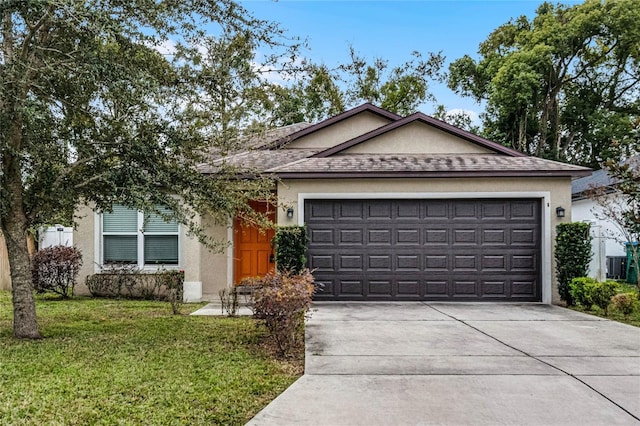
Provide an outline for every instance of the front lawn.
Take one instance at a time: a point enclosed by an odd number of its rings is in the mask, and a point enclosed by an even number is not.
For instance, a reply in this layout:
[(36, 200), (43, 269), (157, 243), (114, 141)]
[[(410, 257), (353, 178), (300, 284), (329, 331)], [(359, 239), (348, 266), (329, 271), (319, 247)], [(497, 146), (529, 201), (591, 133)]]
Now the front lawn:
[[(156, 302), (80, 298), (64, 301), (49, 297), (36, 297), (40, 329), (46, 339), (38, 341), (20, 341), (11, 337), (12, 306), (9, 292), (0, 292), (0, 424), (28, 424), (243, 424), (292, 383), (301, 374), (300, 365), (274, 360), (263, 348), (264, 334), (250, 318), (193, 317), (186, 315), (172, 315), (168, 302)], [(181, 311), (188, 313), (203, 305), (184, 305)]]

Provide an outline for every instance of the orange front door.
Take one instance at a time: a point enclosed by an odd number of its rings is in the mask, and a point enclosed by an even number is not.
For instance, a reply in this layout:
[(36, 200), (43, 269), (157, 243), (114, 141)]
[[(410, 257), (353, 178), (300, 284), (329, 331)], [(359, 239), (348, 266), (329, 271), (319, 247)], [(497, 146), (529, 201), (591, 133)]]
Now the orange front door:
[[(267, 229), (259, 230), (254, 224), (247, 224), (238, 218), (234, 218), (234, 282), (239, 283), (242, 279), (250, 277), (263, 276), (275, 267), (271, 242), (274, 235), (274, 229)], [(258, 212), (267, 214), (268, 217), (274, 224), (276, 219), (275, 214), (275, 208), (266, 202), (252, 201), (250, 204), (252, 208)]]

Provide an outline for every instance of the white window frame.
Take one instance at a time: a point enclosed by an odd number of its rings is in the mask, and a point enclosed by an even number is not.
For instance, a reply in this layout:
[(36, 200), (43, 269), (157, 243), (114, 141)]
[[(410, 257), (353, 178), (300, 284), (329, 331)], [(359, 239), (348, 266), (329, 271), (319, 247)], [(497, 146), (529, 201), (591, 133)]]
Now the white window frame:
[[(104, 223), (103, 221), (104, 215), (100, 212), (96, 212), (95, 216), (96, 224), (95, 246), (96, 260), (96, 265), (95, 270), (97, 274), (100, 270), (101, 266), (105, 266), (104, 255), (104, 243), (103, 236), (116, 235), (128, 235), (137, 237), (137, 264), (127, 264), (123, 265), (117, 264), (110, 264), (107, 266), (119, 267), (117, 266), (135, 265), (138, 269), (148, 271), (156, 271), (159, 269), (173, 269), (177, 270), (182, 269), (182, 264), (183, 260), (182, 251), (181, 224), (177, 223), (177, 231), (173, 232), (143, 232), (144, 226), (145, 213), (141, 211), (137, 211), (137, 232), (103, 232)], [(144, 239), (145, 235), (153, 236), (156, 235), (160, 236), (171, 235), (177, 236), (178, 250), (178, 260), (177, 264), (145, 264), (144, 257)]]

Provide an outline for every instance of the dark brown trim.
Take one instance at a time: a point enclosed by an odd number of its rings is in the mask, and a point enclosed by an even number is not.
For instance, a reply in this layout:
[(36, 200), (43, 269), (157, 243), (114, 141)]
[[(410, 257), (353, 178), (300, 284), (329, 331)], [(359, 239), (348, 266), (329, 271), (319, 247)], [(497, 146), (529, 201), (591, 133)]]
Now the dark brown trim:
[(507, 155), (513, 157), (527, 157), (527, 155), (515, 150), (476, 135), (429, 116), (420, 112), (418, 112), (377, 129), (371, 131), (355, 138), (320, 152), (309, 158), (319, 158), (328, 157), (337, 153), (343, 151), (361, 143), (416, 121), (422, 122), (440, 130), (458, 137), (495, 152)]
[(347, 119), (363, 112), (369, 112), (390, 120), (395, 121), (402, 119), (402, 116), (393, 113), (378, 107), (369, 103), (366, 103), (357, 107), (308, 127), (277, 140), (273, 143), (273, 148), (279, 148), (295, 140)]
[(384, 178), (452, 178), (459, 177), (464, 178), (473, 177), (538, 177), (542, 178), (547, 177), (568, 177), (583, 176), (591, 172), (589, 171), (581, 171), (559, 170), (548, 171), (530, 170), (494, 170), (492, 171), (425, 171), (419, 172), (411, 171), (405, 172), (401, 171), (355, 172), (275, 172), (276, 176), (281, 179), (317, 179)]

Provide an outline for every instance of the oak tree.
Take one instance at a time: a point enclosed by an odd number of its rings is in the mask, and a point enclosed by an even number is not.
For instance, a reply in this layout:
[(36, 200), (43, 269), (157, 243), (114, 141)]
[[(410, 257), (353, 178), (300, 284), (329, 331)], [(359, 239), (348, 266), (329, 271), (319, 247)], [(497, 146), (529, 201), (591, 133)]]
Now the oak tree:
[(625, 158), (637, 151), (639, 146), (618, 145), (613, 147), (609, 142), (629, 132), (635, 119), (640, 116), (640, 2), (633, 0), (588, 0), (581, 4), (570, 6), (545, 3), (539, 6), (533, 19), (522, 16), (511, 20), (493, 31), (479, 47), (479, 59), (467, 55), (452, 62), (449, 68), (448, 86), (458, 93), (487, 103), (486, 112), (483, 116), (484, 136), (531, 155), (571, 162), (597, 168), (607, 158)]
[[(209, 162), (212, 144), (222, 150), (229, 139), (215, 137), (219, 129), (205, 128), (189, 112), (197, 89), (195, 78), (186, 78), (188, 66), (196, 73), (202, 69), (195, 56), (184, 52), (198, 50), (209, 34), (239, 44), (287, 50), (290, 44), (276, 24), (256, 19), (231, 0), (92, 0), (5, 0), (0, 3), (0, 229), (6, 240), (11, 271), (14, 314), (13, 333), (19, 338), (39, 338), (31, 277), (30, 261), (26, 242), (29, 229), (50, 222), (62, 212), (70, 213), (82, 202), (107, 212), (114, 203), (162, 214), (156, 206), (165, 204), (172, 209), (174, 217), (203, 242), (207, 242), (196, 215), (208, 214), (223, 224), (231, 214), (251, 214), (246, 200), (270, 196), (270, 185), (261, 180), (237, 180), (233, 171), (220, 170), (217, 180), (202, 174), (198, 166)], [(214, 97), (222, 88), (213, 87), (207, 90), (211, 102), (220, 102)], [(216, 53), (222, 46), (204, 44), (204, 49)]]

